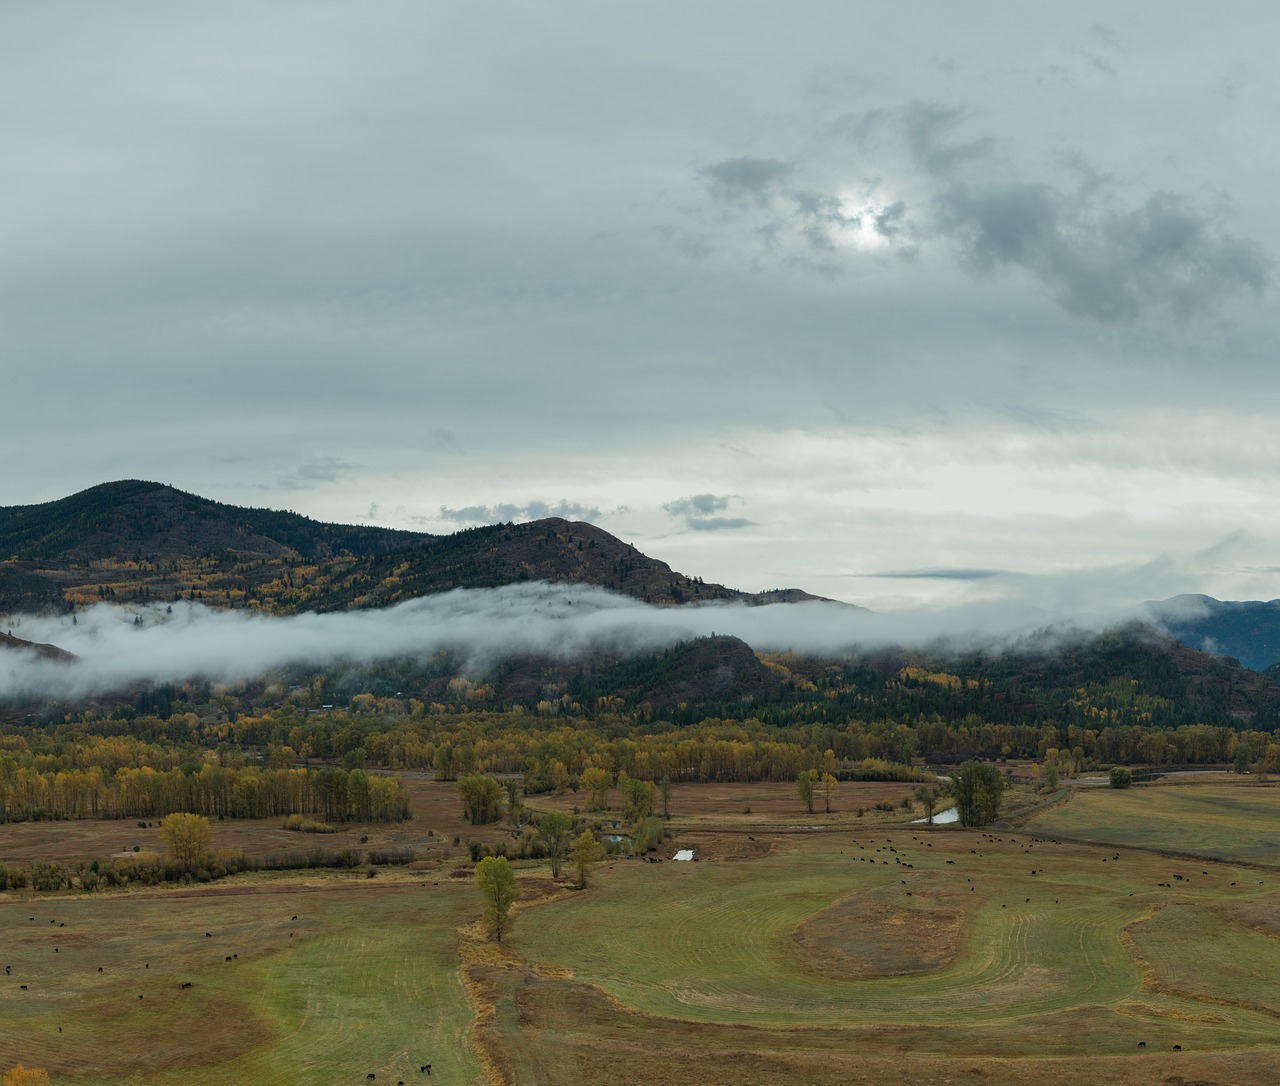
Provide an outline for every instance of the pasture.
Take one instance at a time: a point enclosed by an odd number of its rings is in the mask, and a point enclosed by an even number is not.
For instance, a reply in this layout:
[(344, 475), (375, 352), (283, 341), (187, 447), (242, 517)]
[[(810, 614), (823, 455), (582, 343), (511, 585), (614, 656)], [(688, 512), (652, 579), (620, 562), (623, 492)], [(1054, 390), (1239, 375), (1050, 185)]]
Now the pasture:
[(478, 1072), (467, 1041), (472, 1015), (456, 969), (455, 933), (473, 905), (465, 886), (429, 882), (297, 877), (256, 879), (209, 887), (72, 897), (45, 896), (0, 902), (6, 975), (0, 977), (0, 1067), (21, 1063), (47, 1068), (55, 1083), (215, 1084), (233, 1082), (320, 1084), (366, 1079), (418, 1082), (420, 1065), (430, 1061), (445, 1082), (474, 1082)]
[[(1133, 846), (1057, 840), (1038, 822), (1078, 808), (1135, 844), (1146, 832), (1143, 804), (1186, 813), (1195, 787), (1084, 791), (1015, 833), (790, 817), (782, 789), (683, 786), (675, 792), (669, 847), (694, 846), (698, 863), (605, 860), (583, 893), (558, 889), (541, 862), (516, 863), (524, 892), (511, 939), (500, 946), (477, 939), (478, 903), (459, 848), (400, 872), (246, 875), (209, 886), (89, 895), (0, 895), (0, 927), (9, 975), (0, 976), (0, 1068), (19, 1062), (48, 1068), (55, 1083), (161, 1086), (249, 1081), (272, 1084), (426, 1082), (419, 1066), (433, 1063), (431, 1082), (601, 1084), (627, 1079), (716, 1086), (742, 1083), (1042, 1083), (1046, 1078), (1116, 1084), (1261, 1083), (1279, 1076), (1280, 872), (1241, 864), (1265, 859), (1263, 834), (1233, 847), (1235, 826), (1271, 809), (1276, 790), (1217, 784), (1196, 831), (1211, 855), (1239, 846), (1239, 861), (1177, 858)], [(446, 829), (453, 788), (420, 783), (439, 835)], [(765, 810), (754, 822), (742, 811), (763, 801)], [(425, 835), (422, 816), (401, 830)]]
[(1226, 781), (1220, 777), (1206, 784), (1182, 778), (1173, 782), (1134, 786), (1128, 789), (1094, 788), (1074, 790), (1068, 802), (1037, 814), (1025, 826), (1028, 831), (1116, 845), (1147, 848), (1240, 861), (1251, 861), (1280, 866), (1280, 785), (1257, 782), (1249, 776)]

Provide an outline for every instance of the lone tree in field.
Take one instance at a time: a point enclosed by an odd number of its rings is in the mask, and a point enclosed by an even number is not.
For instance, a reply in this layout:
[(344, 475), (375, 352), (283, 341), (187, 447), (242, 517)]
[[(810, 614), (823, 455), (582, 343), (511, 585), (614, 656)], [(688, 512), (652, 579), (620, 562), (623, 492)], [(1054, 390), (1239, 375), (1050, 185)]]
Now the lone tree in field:
[(212, 836), (208, 820), (204, 815), (176, 812), (166, 816), (161, 822), (160, 827), (170, 858), (180, 867), (187, 870), (194, 868), (199, 860), (212, 850)]
[(1110, 770), (1109, 779), (1110, 787), (1120, 789), (1131, 787), (1132, 782), (1132, 776), (1131, 772), (1128, 768), (1120, 766), (1115, 766)]
[(509, 931), (511, 922), (510, 910), (518, 896), (514, 872), (505, 856), (490, 856), (480, 860), (475, 872), (475, 881), (481, 895), (485, 918), (496, 939), (500, 944), (504, 931)]
[(931, 824), (936, 806), (937, 796), (934, 790), (928, 786), (922, 785), (916, 791), (916, 797), (921, 804), (925, 812), (927, 824)]
[(665, 820), (670, 817), (669, 811), (669, 807), (671, 791), (671, 780), (669, 775), (664, 775), (661, 780), (659, 786), (663, 805), (662, 816)]
[(838, 788), (838, 779), (831, 773), (824, 772), (820, 778), (818, 783), (824, 802), (824, 807), (825, 813), (831, 813), (831, 805), (832, 799)]
[(813, 814), (814, 808), (814, 782), (818, 775), (817, 770), (803, 770), (797, 777), (797, 792), (800, 799), (805, 805), (807, 813)]
[(652, 782), (636, 778), (628, 778), (625, 783), (623, 789), (626, 807), (625, 813), (632, 821), (639, 822), (646, 818), (652, 813), (654, 792), (654, 786)]
[(569, 852), (569, 858), (577, 872), (577, 888), (582, 889), (586, 887), (590, 865), (599, 859), (601, 854), (600, 846), (590, 829), (585, 829), (581, 835), (574, 840)]
[(568, 845), (573, 826), (573, 821), (570, 816), (562, 812), (550, 812), (542, 817), (538, 826), (538, 836), (546, 850), (551, 863), (552, 878), (558, 878), (560, 873), (560, 865)]
[(965, 827), (985, 825), (998, 818), (1004, 785), (1003, 779), (996, 767), (971, 759), (963, 764), (952, 774), (952, 789), (955, 799), (960, 823)]

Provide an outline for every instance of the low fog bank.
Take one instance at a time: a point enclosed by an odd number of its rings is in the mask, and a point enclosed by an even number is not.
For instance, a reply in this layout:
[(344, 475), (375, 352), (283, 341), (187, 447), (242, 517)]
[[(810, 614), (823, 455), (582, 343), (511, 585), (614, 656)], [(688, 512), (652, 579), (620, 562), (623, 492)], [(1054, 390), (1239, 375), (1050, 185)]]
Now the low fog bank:
[(98, 605), (72, 616), (16, 616), (5, 627), (22, 640), (56, 645), (76, 655), (73, 663), (59, 663), (25, 650), (0, 651), (0, 697), (72, 698), (123, 689), (135, 684), (200, 678), (227, 682), (250, 679), (289, 665), (328, 666), (450, 651), (461, 655), (464, 672), (475, 676), (503, 657), (533, 654), (568, 660), (599, 650), (619, 655), (651, 653), (689, 639), (716, 634), (736, 635), (758, 651), (786, 651), (831, 657), (898, 644), (941, 652), (980, 649), (998, 651), (1032, 637), (1037, 648), (1080, 639), (1127, 618), (1148, 617), (1143, 613), (1059, 617), (1035, 608), (1006, 604), (880, 614), (825, 601), (754, 606), (726, 603), (660, 609), (598, 588), (535, 583), (449, 593), (412, 600), (386, 610), (271, 617), (240, 610), (222, 611), (192, 603), (152, 606)]

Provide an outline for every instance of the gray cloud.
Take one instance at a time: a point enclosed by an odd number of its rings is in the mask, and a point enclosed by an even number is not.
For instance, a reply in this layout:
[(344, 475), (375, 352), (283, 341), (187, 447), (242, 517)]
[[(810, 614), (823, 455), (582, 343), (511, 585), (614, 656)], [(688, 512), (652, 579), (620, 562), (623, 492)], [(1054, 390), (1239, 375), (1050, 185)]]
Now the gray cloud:
[(886, 579), (976, 581), (984, 580), (999, 576), (1006, 571), (989, 569), (969, 568), (940, 568), (933, 569), (898, 571), (884, 571), (868, 574), (867, 576)]
[(965, 264), (976, 273), (988, 274), (1002, 267), (1017, 266), (1034, 275), (1069, 313), (1105, 323), (1132, 321), (1148, 310), (1166, 310), (1178, 317), (1195, 316), (1242, 291), (1262, 292), (1270, 281), (1271, 262), (1256, 246), (1228, 234), (1213, 215), (1192, 206), (1186, 198), (1170, 193), (1153, 194), (1139, 207), (1119, 212), (1102, 209), (1040, 182), (992, 186), (954, 185), (937, 197), (940, 232), (957, 240)]
[(488, 524), (510, 521), (540, 520), (552, 517), (593, 522), (598, 521), (605, 515), (599, 507), (563, 500), (554, 504), (534, 500), (521, 505), (510, 503), (501, 503), (493, 505), (477, 505), (459, 508), (440, 506), (440, 519), (460, 524)]
[[(1277, 245), (1274, 120), (1280, 73), (1258, 50), (1280, 30), (1280, 10), (1258, 5), (1248, 19), (1207, 19), (1196, 5), (1014, 5), (993, 21), (941, 0), (910, 6), (814, 3), (802, 17), (776, 6), (716, 6), (526, 5), (497, 36), (484, 5), (247, 4), (67, 3), (7, 6), (0, 42), (0, 322), (5, 401), (22, 404), (0, 429), (0, 462), (11, 463), (0, 505), (47, 501), (109, 478), (159, 478), (225, 503), (291, 505), (311, 517), (353, 523), (376, 501), (382, 524), (431, 529), (536, 514), (519, 495), (572, 495), (581, 516), (625, 502), (617, 530), (644, 550), (739, 587), (793, 582), (831, 595), (851, 569), (1022, 568), (1137, 561), (1176, 537), (1197, 540), (1244, 523), (1280, 541), (1280, 513), (1260, 482), (1280, 466), (1264, 420), (1280, 409), (1273, 355), (1280, 321), (1267, 291)], [(1043, 490), (1027, 480), (1005, 499), (1001, 471), (1044, 437), (1048, 412), (1079, 418), (1088, 438), (1052, 451), (1070, 496), (1042, 516)], [(673, 520), (660, 503), (687, 491), (691, 462), (705, 491), (751, 494), (751, 505)], [(992, 581), (899, 580), (875, 585), (933, 599), (992, 588)], [(946, 449), (923, 461), (899, 454), (937, 435)], [(981, 513), (978, 527), (960, 518), (952, 494)], [(441, 522), (439, 505), (479, 518)], [(992, 426), (982, 412), (992, 402), (1009, 412)], [(770, 530), (728, 528), (749, 515)]]
[(703, 168), (698, 174), (705, 180), (712, 195), (720, 199), (731, 201), (751, 201), (765, 204), (780, 182), (793, 171), (790, 165), (776, 159), (765, 159), (743, 156), (722, 161)]
[[(984, 278), (1011, 267), (1021, 269), (1069, 315), (1104, 324), (1128, 324), (1151, 312), (1183, 318), (1200, 317), (1239, 295), (1260, 295), (1270, 283), (1272, 262), (1258, 244), (1228, 232), (1222, 215), (1175, 191), (1148, 192), (1123, 202), (1118, 179), (1072, 148), (1054, 150), (1053, 165), (1076, 183), (1073, 189), (1046, 180), (1022, 178), (1015, 162), (1005, 158), (1023, 151), (1015, 137), (1006, 138), (1007, 150), (991, 136), (970, 134), (970, 113), (961, 105), (915, 100), (897, 109), (877, 108), (842, 117), (828, 128), (838, 142), (851, 141), (872, 161), (891, 161), (900, 153), (917, 173), (917, 186), (933, 216), (923, 227), (912, 219), (907, 198), (876, 202), (870, 195), (851, 204), (849, 196), (812, 181), (821, 157), (784, 164), (776, 159), (734, 158), (701, 171), (714, 196), (733, 202), (744, 216), (767, 211), (767, 219), (754, 219), (754, 232), (777, 257), (830, 276), (844, 271), (872, 236), (904, 255), (915, 255), (921, 236), (950, 242), (966, 270)], [(786, 254), (781, 242), (790, 237), (819, 258)]]
[(754, 526), (756, 522), (740, 517), (724, 517), (713, 515), (727, 510), (731, 501), (736, 499), (736, 495), (720, 496), (704, 492), (663, 504), (662, 509), (674, 519), (682, 521), (687, 529), (700, 532), (709, 531), (734, 530)]
[(279, 476), (275, 481), (274, 487), (264, 487), (264, 489), (303, 490), (311, 490), (327, 483), (333, 483), (357, 473), (361, 467), (357, 464), (351, 463), (339, 457), (325, 456), (310, 458), (288, 474)]
[(993, 152), (994, 141), (988, 137), (966, 140), (957, 140), (953, 138), (965, 116), (965, 110), (958, 106), (947, 106), (936, 103), (912, 102), (900, 112), (899, 124), (908, 149), (916, 163), (932, 175), (949, 175), (959, 167), (987, 157)]

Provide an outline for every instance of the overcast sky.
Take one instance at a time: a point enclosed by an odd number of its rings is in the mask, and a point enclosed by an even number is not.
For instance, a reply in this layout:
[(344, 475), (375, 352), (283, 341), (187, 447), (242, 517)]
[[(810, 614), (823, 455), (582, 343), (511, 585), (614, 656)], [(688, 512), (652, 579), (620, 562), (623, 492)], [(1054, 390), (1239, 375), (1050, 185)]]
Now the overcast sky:
[(5, 4), (0, 10), (0, 506), (53, 500), (107, 479), (150, 478), (224, 502), (292, 509), (317, 518), (446, 532), (473, 524), (554, 514), (590, 520), (686, 573), (748, 589), (792, 586), (876, 608), (1014, 597), (1041, 606), (1084, 610), (1187, 591), (1233, 598), (1280, 597), (1280, 380), (1277, 376), (1276, 42), (1280, 11), (1270, 4), (778, 3), (304, 3)]

